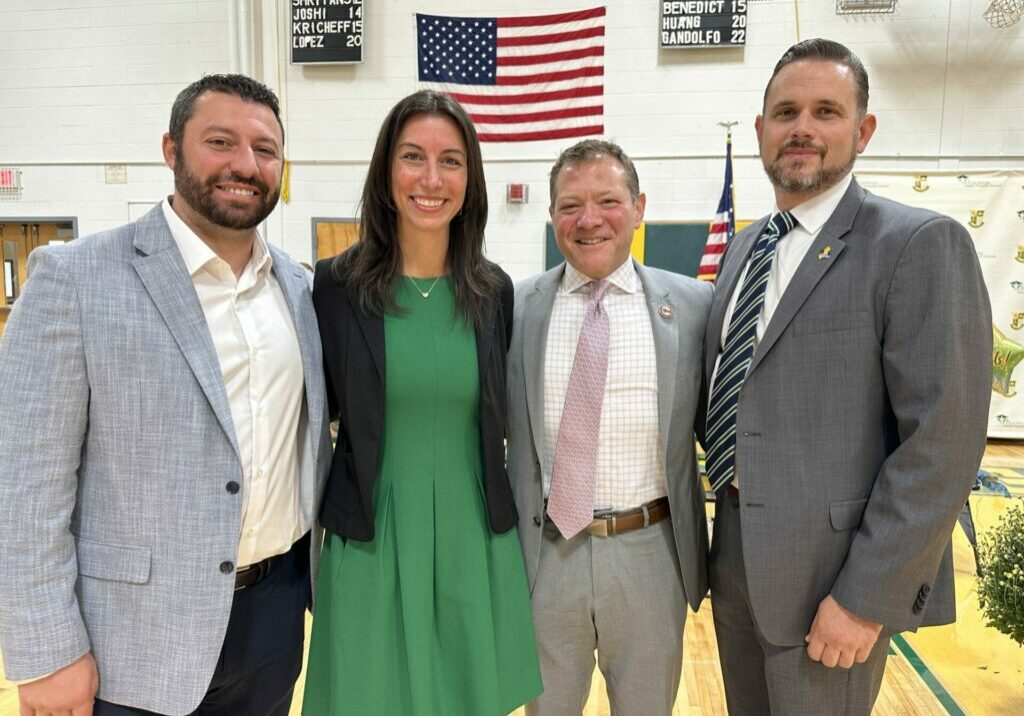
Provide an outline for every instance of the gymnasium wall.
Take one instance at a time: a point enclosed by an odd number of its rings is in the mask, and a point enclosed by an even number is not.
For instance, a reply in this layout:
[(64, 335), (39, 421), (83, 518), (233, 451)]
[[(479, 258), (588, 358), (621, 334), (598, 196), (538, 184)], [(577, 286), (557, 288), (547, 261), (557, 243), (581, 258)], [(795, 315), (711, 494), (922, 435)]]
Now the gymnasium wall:
[[(267, 221), (267, 238), (302, 261), (312, 258), (311, 217), (352, 217), (376, 131), (387, 110), (398, 99), (417, 88), (413, 13), (482, 15), (530, 14), (593, 7), (597, 0), (521, 0), (515, 3), (456, 0), (365, 0), (364, 63), (350, 66), (294, 66), (289, 63), (288, 1), (269, 0), (3, 0), (0, 15), (0, 164), (22, 169), (24, 190), (20, 200), (0, 202), (0, 216), (78, 216), (79, 235), (122, 224), (171, 191), (171, 175), (161, 161), (160, 144), (173, 98), (184, 85), (206, 72), (244, 71), (270, 84), (282, 97), (288, 156), (292, 163), (291, 204), (281, 205)], [(751, 219), (771, 209), (771, 194), (757, 159), (753, 123), (771, 67), (785, 48), (797, 40), (821, 35), (844, 42), (861, 55), (872, 79), (871, 109), (879, 115), (879, 127), (860, 168), (919, 170), (1024, 167), (1024, 22), (998, 31), (981, 17), (990, 0), (901, 0), (892, 15), (836, 16), (834, 0), (749, 0), (747, 47), (740, 49), (658, 50), (659, 3), (655, 0), (606, 0), (605, 121), (606, 133), (635, 158), (652, 221), (708, 220), (721, 192), (725, 138), (718, 121), (736, 120), (734, 151), (738, 217)], [(518, 280), (543, 269), (548, 168), (565, 141), (484, 145), (491, 210), (487, 251)], [(521, 207), (504, 203), (507, 182), (528, 182), (530, 201)], [(107, 184), (105, 165), (125, 164), (127, 183)]]

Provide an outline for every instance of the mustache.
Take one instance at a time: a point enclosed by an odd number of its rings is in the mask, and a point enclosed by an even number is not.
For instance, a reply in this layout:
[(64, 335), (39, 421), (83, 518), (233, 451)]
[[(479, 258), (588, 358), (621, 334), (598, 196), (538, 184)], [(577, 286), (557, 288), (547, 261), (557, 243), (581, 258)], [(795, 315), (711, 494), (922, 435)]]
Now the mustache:
[(791, 140), (782, 146), (779, 150), (776, 159), (781, 158), (786, 151), (790, 149), (811, 149), (817, 152), (820, 157), (824, 157), (826, 151), (824, 146), (816, 144), (810, 140)]

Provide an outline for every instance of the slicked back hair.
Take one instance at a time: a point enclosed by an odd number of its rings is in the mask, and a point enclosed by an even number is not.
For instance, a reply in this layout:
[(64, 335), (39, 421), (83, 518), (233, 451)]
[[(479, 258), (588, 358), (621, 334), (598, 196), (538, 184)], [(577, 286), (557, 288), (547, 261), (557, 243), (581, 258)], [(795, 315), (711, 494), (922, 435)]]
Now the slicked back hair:
[(822, 38), (812, 38), (793, 45), (785, 52), (775, 66), (771, 77), (765, 89), (762, 112), (767, 109), (767, 96), (773, 81), (779, 72), (786, 66), (794, 62), (806, 60), (832, 62), (849, 68), (853, 74), (856, 96), (858, 114), (862, 117), (867, 111), (869, 96), (869, 81), (867, 72), (859, 57), (848, 48), (840, 43)]
[(369, 166), (360, 202), (360, 239), (355, 245), (334, 259), (331, 272), (335, 279), (344, 283), (351, 299), (367, 314), (377, 316), (398, 310), (394, 297), (396, 285), (402, 278), (402, 258), (397, 236), (398, 217), (392, 194), (392, 166), (400, 135), (408, 120), (418, 116), (448, 117), (459, 129), (466, 147), (467, 182), (463, 206), (449, 224), (449, 242), (446, 260), (453, 286), (456, 308), (472, 326), (482, 327), (487, 319), (487, 303), (497, 299), (501, 284), (498, 275), (483, 255), (484, 234), (487, 220), (488, 203), (479, 142), (475, 128), (462, 106), (448, 95), (430, 90), (423, 90), (405, 97), (392, 108), (380, 128)]
[(592, 139), (585, 139), (562, 151), (552, 167), (549, 180), (550, 206), (554, 206), (556, 198), (556, 185), (559, 174), (567, 166), (572, 166), (600, 160), (606, 157), (610, 157), (616, 160), (624, 169), (626, 176), (626, 182), (632, 201), (636, 202), (639, 196), (639, 180), (634, 164), (620, 146), (611, 141)]
[(195, 102), (206, 92), (217, 92), (238, 97), (246, 101), (264, 105), (272, 110), (281, 130), (283, 145), (284, 137), (284, 130), (280, 115), (279, 101), (274, 92), (263, 84), (247, 76), (239, 74), (213, 74), (205, 76), (189, 85), (178, 94), (172, 106), (169, 127), (170, 137), (179, 148), (182, 143), (185, 125), (193, 115)]

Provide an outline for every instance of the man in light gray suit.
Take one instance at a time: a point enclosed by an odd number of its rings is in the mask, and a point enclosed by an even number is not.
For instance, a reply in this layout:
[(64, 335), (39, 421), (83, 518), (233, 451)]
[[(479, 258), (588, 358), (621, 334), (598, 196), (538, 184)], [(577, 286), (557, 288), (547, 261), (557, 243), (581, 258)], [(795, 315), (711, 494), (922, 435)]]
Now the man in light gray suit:
[(856, 155), (864, 151), (877, 125), (868, 109), (868, 77), (859, 59), (839, 43), (815, 38), (792, 46), (778, 63), (765, 91), (763, 113), (755, 122), (762, 160), (775, 189), (776, 211), (738, 234), (729, 245), (720, 271), (705, 344), (706, 378), (710, 388), (703, 440), (709, 480), (718, 493), (710, 563), (712, 604), (730, 714), (868, 714), (879, 690), (891, 634), (955, 620), (950, 534), (967, 497), (984, 449), (991, 380), (991, 310), (974, 248), (966, 230), (950, 218), (876, 197), (860, 187), (850, 174)]
[(174, 105), (162, 152), (175, 177), (175, 193), (135, 223), (31, 254), (29, 276), (0, 344), (0, 640), (7, 677), (18, 681), (22, 714), (49, 714), (287, 714), (302, 655), (303, 628), (317, 556), (316, 516), (329, 452), (321, 349), (305, 270), (262, 238), (256, 228), (277, 203), (283, 164), (283, 134), (276, 97), (268, 88), (242, 75), (211, 75), (182, 90)]
[(631, 257), (632, 236), (643, 220), (645, 202), (633, 164), (616, 144), (587, 139), (564, 151), (551, 170), (551, 215), (557, 242), (568, 262), (517, 286), (508, 376), (509, 446), (508, 466), (519, 515), (519, 528), (530, 585), (544, 693), (526, 709), (531, 716), (580, 714), (587, 698), (596, 648), (614, 714), (653, 716), (670, 714), (679, 686), (686, 604), (696, 610), (707, 592), (707, 536), (703, 492), (696, 472), (694, 426), (701, 376), (701, 344), (711, 300), (711, 286), (679, 275), (638, 265)]

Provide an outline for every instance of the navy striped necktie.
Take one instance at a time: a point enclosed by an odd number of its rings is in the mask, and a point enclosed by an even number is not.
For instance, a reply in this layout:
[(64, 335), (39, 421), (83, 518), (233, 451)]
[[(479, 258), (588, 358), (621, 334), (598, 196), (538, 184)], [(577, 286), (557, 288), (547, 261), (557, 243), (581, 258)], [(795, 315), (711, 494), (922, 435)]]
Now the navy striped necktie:
[(758, 240), (751, 255), (749, 266), (732, 314), (727, 335), (709, 400), (706, 427), (706, 471), (712, 490), (716, 492), (729, 483), (734, 475), (736, 436), (736, 417), (740, 392), (752, 360), (757, 343), (757, 327), (764, 301), (764, 296), (778, 241), (796, 225), (796, 220), (790, 212), (780, 212), (773, 217)]

